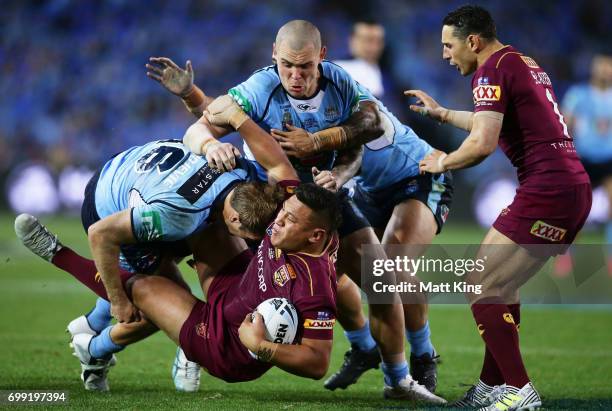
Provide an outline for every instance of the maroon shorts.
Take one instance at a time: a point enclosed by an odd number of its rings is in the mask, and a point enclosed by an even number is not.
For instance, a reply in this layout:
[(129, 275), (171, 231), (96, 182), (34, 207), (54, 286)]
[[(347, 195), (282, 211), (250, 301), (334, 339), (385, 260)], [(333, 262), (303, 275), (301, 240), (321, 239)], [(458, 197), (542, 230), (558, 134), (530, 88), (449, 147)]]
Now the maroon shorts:
[(502, 211), (494, 223), (493, 227), (516, 243), (524, 246), (537, 255), (547, 257), (564, 253), (575, 238), (577, 234), (584, 224), (591, 208), (592, 196), (592, 191), (590, 183), (586, 183), (566, 187), (545, 189), (544, 188), (519, 187), (512, 203)]
[(254, 380), (270, 369), (270, 365), (253, 359), (238, 338), (238, 332), (236, 327), (231, 327), (225, 320), (223, 314), (223, 308), (228, 291), (237, 286), (253, 255), (250, 250), (246, 250), (235, 258), (218, 273), (210, 284), (207, 294), (207, 303), (198, 300), (181, 329), (179, 339), (180, 345), (188, 359), (198, 363), (212, 375), (228, 382), (236, 382)]

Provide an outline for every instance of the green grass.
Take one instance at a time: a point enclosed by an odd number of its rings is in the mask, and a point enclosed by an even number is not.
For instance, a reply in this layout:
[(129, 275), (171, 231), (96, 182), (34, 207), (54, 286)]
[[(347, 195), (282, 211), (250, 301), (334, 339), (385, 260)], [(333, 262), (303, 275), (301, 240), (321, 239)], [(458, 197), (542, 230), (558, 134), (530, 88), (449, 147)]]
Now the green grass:
[[(118, 364), (110, 373), (111, 393), (101, 394), (85, 392), (79, 378), (80, 367), (70, 351), (65, 326), (72, 319), (90, 309), (94, 299), (91, 293), (71, 277), (32, 255), (13, 237), (12, 216), (0, 214), (0, 390), (32, 390), (53, 389), (69, 391), (69, 407), (95, 409), (202, 409), (229, 410), (246, 409), (307, 410), (407, 408), (412, 404), (382, 401), (382, 373), (378, 370), (368, 372), (356, 385), (345, 391), (329, 392), (322, 388), (322, 382), (302, 379), (274, 369), (253, 383), (228, 384), (204, 374), (200, 393), (189, 395), (175, 393), (170, 376), (170, 368), (175, 349), (172, 342), (160, 333), (118, 354)], [(521, 343), (527, 368), (548, 409), (612, 409), (612, 310), (600, 308), (550, 307), (526, 307), (522, 312)], [(439, 394), (449, 399), (457, 398), (466, 388), (460, 384), (474, 382), (478, 375), (483, 353), (483, 345), (476, 331), (469, 309), (462, 305), (450, 306), (432, 306), (430, 316), (434, 343), (445, 360), (439, 369)], [(45, 222), (68, 244), (81, 253), (89, 254), (82, 229), (75, 218), (44, 218)], [(436, 243), (478, 243), (484, 232), (477, 228), (450, 224)], [(330, 373), (338, 368), (348, 344), (337, 327)], [(601, 238), (595, 233), (582, 238), (587, 242), (600, 242)]]

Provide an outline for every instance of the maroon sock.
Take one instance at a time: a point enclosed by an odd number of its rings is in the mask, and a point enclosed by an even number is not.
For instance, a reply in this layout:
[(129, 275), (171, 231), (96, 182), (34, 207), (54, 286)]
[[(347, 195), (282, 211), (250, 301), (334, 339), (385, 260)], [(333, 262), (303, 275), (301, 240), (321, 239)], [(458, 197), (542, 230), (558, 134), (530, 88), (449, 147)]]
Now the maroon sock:
[(519, 348), (517, 329), (509, 309), (506, 304), (493, 303), (492, 299), (488, 299), (487, 303), (480, 302), (476, 304), (472, 305), (473, 314), (479, 330), (489, 352), (497, 365), (506, 384), (521, 388), (529, 381), (522, 359)]
[[(99, 296), (107, 300), (108, 298), (105, 288), (98, 273), (97, 269), (93, 260), (87, 259), (79, 255), (69, 248), (64, 246), (53, 258), (51, 262), (59, 268), (69, 273), (79, 281), (93, 291)], [(127, 271), (121, 270), (121, 278), (123, 285), (133, 274)]]
[[(490, 386), (500, 385), (505, 382), (500, 370), (491, 352), (488, 348), (485, 348), (485, 354), (482, 368), (480, 376), (481, 381)], [(508, 306), (509, 311), (512, 315), (518, 332), (520, 325), (520, 304), (512, 304)]]

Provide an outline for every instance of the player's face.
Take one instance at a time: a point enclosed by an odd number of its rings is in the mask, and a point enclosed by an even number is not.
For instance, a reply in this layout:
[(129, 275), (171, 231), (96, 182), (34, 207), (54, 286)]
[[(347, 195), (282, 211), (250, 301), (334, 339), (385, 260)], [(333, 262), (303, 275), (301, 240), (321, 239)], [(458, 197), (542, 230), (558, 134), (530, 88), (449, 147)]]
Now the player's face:
[(281, 210), (278, 214), (272, 227), (271, 241), (272, 245), (287, 251), (301, 251), (311, 245), (313, 237), (316, 237), (322, 229), (316, 227), (312, 221), (312, 210), (298, 200), (295, 195), (284, 202)]
[(300, 50), (293, 50), (287, 45), (288, 41), (284, 41), (279, 44), (275, 44), (273, 48), (273, 58), (276, 62), (280, 79), (284, 88), (292, 97), (300, 99), (312, 97), (318, 89), (319, 72), (318, 67), (325, 54), (325, 46), (319, 50), (315, 49), (314, 44), (309, 44)]
[(462, 76), (466, 76), (472, 74), (477, 68), (477, 63), (476, 54), (471, 49), (468, 44), (469, 37), (465, 39), (460, 39), (454, 35), (454, 26), (444, 25), (442, 29), (442, 34), (441, 39), (443, 47), (443, 59), (449, 62), (451, 66), (455, 66)]

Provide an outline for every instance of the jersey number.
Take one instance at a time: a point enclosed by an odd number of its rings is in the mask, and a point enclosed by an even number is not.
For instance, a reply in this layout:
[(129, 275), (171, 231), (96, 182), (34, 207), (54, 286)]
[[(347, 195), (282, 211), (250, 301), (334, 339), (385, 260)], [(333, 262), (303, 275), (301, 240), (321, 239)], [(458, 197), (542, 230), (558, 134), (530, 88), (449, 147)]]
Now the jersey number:
[(549, 89), (547, 87), (546, 90), (546, 95), (548, 100), (552, 103), (554, 112), (558, 117), (559, 121), (562, 126), (564, 135), (569, 139), (570, 138), (567, 125), (566, 124), (564, 120), (563, 116), (559, 110), (558, 105)]
[(156, 167), (160, 174), (173, 168), (178, 162), (182, 160), (185, 154), (184, 150), (182, 148), (170, 146), (160, 146), (150, 151), (139, 159), (134, 170), (139, 173), (147, 173)]

